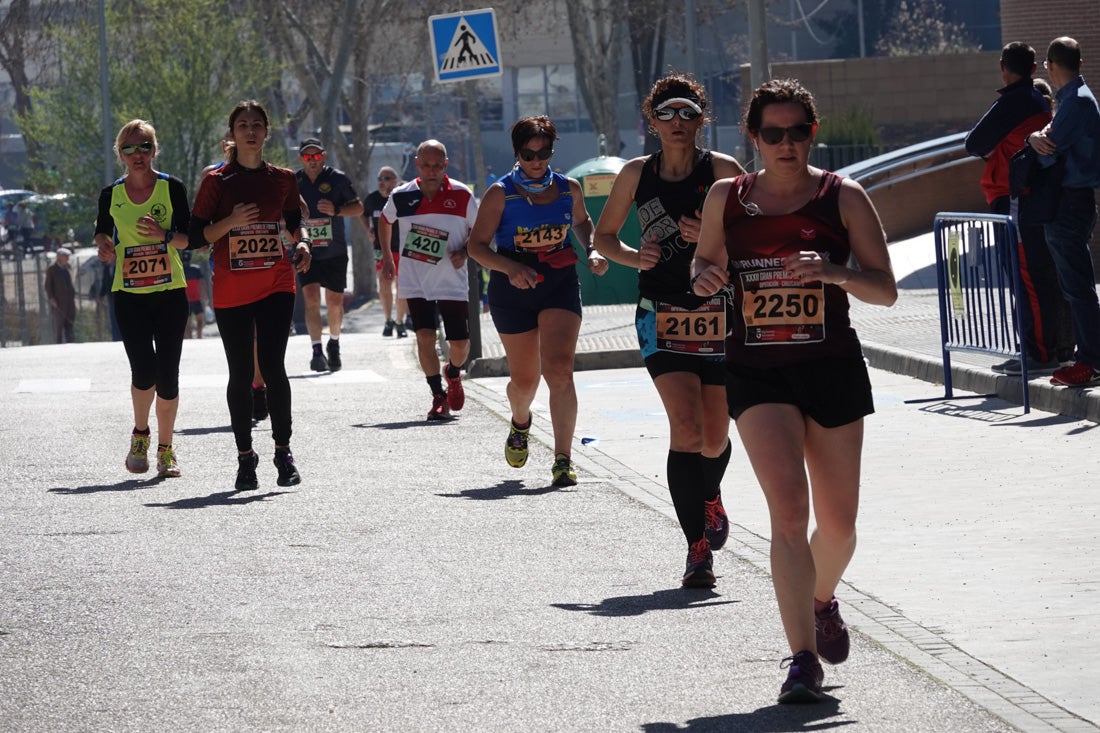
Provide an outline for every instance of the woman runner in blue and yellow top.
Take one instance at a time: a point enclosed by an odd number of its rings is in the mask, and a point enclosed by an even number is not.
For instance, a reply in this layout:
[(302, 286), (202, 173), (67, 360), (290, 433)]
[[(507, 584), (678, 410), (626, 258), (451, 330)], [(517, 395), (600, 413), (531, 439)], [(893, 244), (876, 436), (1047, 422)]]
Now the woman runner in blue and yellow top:
[(575, 234), (585, 248), (590, 271), (601, 276), (609, 265), (591, 246), (593, 228), (578, 181), (553, 172), (550, 163), (557, 135), (555, 126), (547, 116), (522, 118), (512, 127), (511, 136), (517, 162), (512, 171), (487, 189), (468, 243), (469, 256), (491, 271), (488, 289), (489, 309), (507, 355), (510, 377), (507, 392), (512, 411), (511, 428), (505, 447), (505, 457), (511, 467), (522, 467), (527, 459), (532, 404), (541, 375), (547, 382), (554, 439), (553, 485), (573, 486), (577, 479), (570, 457), (578, 404), (573, 379), (573, 363), (581, 321), (580, 288), (571, 234)]
[(186, 281), (179, 251), (187, 248), (190, 215), (187, 193), (182, 181), (152, 168), (158, 150), (155, 130), (149, 122), (134, 119), (122, 127), (116, 138), (115, 151), (128, 172), (100, 192), (95, 238), (99, 259), (115, 263), (113, 290), (114, 311), (130, 366), (134, 425), (126, 467), (131, 473), (145, 473), (149, 467), (147, 454), (150, 442), (149, 415), (155, 397), (158, 425), (157, 476), (172, 477), (181, 475), (171, 441), (178, 407), (180, 357), (188, 313)]
[[(630, 160), (618, 174), (596, 228), (595, 245), (607, 259), (638, 270), (639, 303), (634, 322), (643, 359), (667, 414), (670, 429), (667, 472), (669, 492), (689, 549), (682, 585), (686, 587), (711, 587), (715, 585), (712, 551), (724, 546), (730, 528), (719, 491), (731, 453), (726, 405), (723, 350), (725, 303), (723, 297), (703, 298), (690, 293), (689, 271), (699, 232), (701, 207), (714, 180), (744, 173), (735, 158), (700, 148), (697, 143), (707, 116), (706, 89), (689, 75), (673, 74), (657, 80), (641, 106), (653, 133), (661, 140), (661, 149), (652, 155)], [(643, 229), (637, 249), (619, 240), (618, 234), (634, 204)]]

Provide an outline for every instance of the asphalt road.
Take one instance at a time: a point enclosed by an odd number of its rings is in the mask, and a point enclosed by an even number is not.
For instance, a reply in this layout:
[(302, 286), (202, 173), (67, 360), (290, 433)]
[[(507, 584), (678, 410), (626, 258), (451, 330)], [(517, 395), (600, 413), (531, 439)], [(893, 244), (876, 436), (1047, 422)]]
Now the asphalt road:
[[(217, 338), (186, 343), (176, 444), (184, 474), (178, 480), (128, 475), (123, 467), (131, 422), (126, 361), (120, 344), (85, 344), (0, 350), (0, 454), (4, 491), (0, 538), (0, 729), (7, 731), (674, 731), (799, 731), (835, 728), (872, 731), (1096, 730), (1094, 726), (1033, 690), (981, 704), (920, 648), (907, 656), (879, 637), (885, 617), (866, 621), (869, 633), (855, 633), (851, 660), (826, 672), (827, 701), (811, 707), (776, 706), (786, 649), (761, 553), (764, 544), (747, 516), (718, 560), (719, 584), (714, 591), (683, 591), (677, 585), (684, 558), (683, 540), (644, 461), (663, 455), (651, 440), (616, 449), (610, 433), (588, 452), (577, 451), (582, 483), (568, 490), (549, 487), (550, 451), (536, 442), (527, 468), (511, 470), (500, 455), (507, 419), (498, 378), (471, 382), (466, 409), (450, 424), (423, 421), (431, 401), (408, 340), (382, 339), (377, 311), (366, 309), (343, 338), (345, 369), (336, 375), (308, 373), (309, 341), (292, 337), (288, 356), (294, 391), (294, 449), (304, 482), (291, 488), (277, 488), (266, 421), (255, 430), (261, 484), (258, 492), (234, 493), (235, 453), (224, 400), (225, 362)], [(864, 608), (853, 592), (853, 618), (871, 619)], [(579, 430), (602, 429), (603, 422), (581, 423)]]

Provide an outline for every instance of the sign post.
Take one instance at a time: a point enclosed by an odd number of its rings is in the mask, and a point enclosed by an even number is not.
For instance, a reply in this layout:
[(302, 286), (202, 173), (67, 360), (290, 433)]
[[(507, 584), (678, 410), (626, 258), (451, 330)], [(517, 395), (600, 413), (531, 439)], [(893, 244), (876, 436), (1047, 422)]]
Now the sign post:
[(493, 8), (484, 9), (430, 16), (428, 20), (437, 82), (450, 82), (502, 75), (499, 41)]

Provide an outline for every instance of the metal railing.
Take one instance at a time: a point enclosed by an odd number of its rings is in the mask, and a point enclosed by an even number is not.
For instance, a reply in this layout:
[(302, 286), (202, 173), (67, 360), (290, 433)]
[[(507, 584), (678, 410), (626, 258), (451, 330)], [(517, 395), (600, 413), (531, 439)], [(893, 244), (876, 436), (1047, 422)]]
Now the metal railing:
[[(56, 256), (52, 253), (42, 252), (25, 253), (6, 251), (0, 257), (0, 347), (46, 344), (55, 342), (50, 306), (44, 292), (45, 272)], [(107, 300), (102, 294), (102, 278), (107, 277), (107, 272), (96, 259), (94, 250), (85, 249), (75, 251), (69, 265), (76, 296), (77, 315), (75, 327), (78, 341), (111, 340), (112, 336)]]
[(1021, 291), (1017, 246), (1019, 238), (1016, 225), (1010, 216), (974, 213), (942, 212), (936, 215), (934, 227), (945, 397), (952, 398), (951, 351), (964, 351), (1003, 355), (1020, 360), (1022, 397), (1025, 414), (1030, 411), (1028, 383), (1028, 359), (1020, 337), (1020, 310), (1023, 306), (1017, 296)]

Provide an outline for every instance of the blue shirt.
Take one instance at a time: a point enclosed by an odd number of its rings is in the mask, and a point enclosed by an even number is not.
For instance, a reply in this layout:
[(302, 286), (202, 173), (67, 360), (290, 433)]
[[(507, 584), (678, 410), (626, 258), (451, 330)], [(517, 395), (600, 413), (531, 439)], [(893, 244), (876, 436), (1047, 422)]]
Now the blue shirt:
[(1042, 156), (1043, 167), (1049, 167), (1057, 157), (1064, 157), (1066, 166), (1061, 186), (1067, 188), (1100, 188), (1100, 108), (1095, 97), (1080, 75), (1057, 90), (1055, 97), (1057, 110), (1047, 136), (1057, 147), (1057, 152), (1052, 156)]

